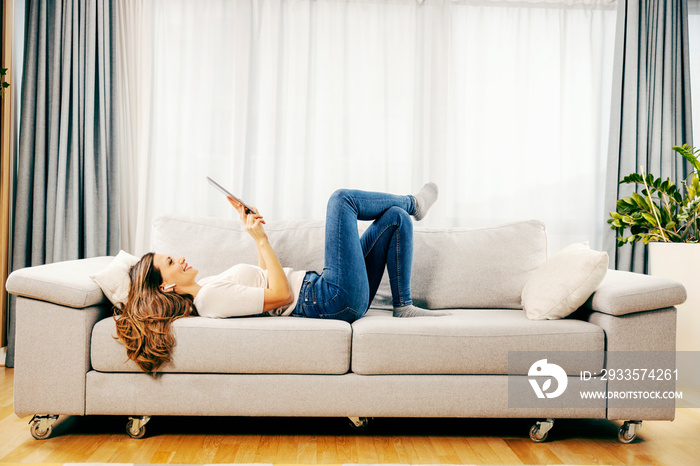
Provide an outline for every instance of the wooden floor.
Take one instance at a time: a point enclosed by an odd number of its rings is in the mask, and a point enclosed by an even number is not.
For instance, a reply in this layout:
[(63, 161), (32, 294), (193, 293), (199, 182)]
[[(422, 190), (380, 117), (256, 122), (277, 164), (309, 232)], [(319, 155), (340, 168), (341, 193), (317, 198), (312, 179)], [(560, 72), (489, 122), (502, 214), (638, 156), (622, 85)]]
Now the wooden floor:
[(557, 420), (547, 442), (538, 445), (530, 441), (528, 432), (533, 420), (519, 419), (374, 419), (365, 433), (357, 433), (349, 428), (347, 420), (338, 418), (211, 418), (155, 417), (147, 426), (148, 437), (140, 440), (131, 439), (124, 434), (126, 417), (69, 417), (60, 419), (51, 438), (40, 442), (32, 438), (27, 425), (29, 418), (18, 418), (13, 412), (13, 370), (0, 367), (0, 463), (55, 463), (78, 462), (143, 463), (254, 463), (301, 464), (392, 463), (419, 464), (591, 464), (700, 465), (700, 409), (679, 408), (674, 422), (646, 421), (634, 443), (625, 446), (617, 441), (618, 422), (599, 420)]

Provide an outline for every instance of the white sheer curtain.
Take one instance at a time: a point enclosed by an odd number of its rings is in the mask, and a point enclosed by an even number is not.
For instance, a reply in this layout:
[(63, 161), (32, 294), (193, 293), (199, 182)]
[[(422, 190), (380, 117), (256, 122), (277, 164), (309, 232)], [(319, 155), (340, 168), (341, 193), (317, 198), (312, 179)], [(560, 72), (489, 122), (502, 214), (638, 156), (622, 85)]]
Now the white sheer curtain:
[(122, 247), (136, 254), (149, 250), (151, 219), (162, 214), (232, 216), (232, 208), (204, 179), (208, 174), (259, 208), (268, 220), (323, 218), (327, 196), (339, 186), (410, 194), (430, 179), (440, 184), (441, 198), (422, 225), (476, 227), (535, 217), (547, 223), (551, 253), (574, 241), (587, 240), (599, 248), (605, 223), (602, 208), (615, 20), (614, 0), (565, 1), (335, 0), (124, 0), (118, 3), (121, 33), (122, 123), (125, 149), (122, 167)]

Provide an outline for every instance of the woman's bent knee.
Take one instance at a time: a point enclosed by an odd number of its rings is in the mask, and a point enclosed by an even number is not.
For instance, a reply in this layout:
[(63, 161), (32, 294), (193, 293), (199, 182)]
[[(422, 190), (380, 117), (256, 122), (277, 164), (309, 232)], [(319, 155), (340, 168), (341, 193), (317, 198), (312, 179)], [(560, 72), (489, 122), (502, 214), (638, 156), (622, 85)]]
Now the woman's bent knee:
[(332, 193), (328, 200), (328, 206), (330, 207), (335, 205), (344, 203), (348, 202), (351, 198), (351, 190), (347, 189), (338, 189)]
[(410, 216), (407, 211), (402, 208), (394, 206), (389, 208), (383, 215), (387, 215), (391, 219), (397, 223), (407, 223), (412, 226)]

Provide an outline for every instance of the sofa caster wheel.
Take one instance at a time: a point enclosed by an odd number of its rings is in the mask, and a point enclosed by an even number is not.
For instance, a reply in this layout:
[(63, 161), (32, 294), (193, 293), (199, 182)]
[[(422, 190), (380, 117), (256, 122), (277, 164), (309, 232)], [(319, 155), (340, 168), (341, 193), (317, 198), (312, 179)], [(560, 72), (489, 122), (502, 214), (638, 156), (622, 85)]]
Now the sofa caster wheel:
[(350, 425), (354, 430), (361, 431), (365, 430), (367, 428), (369, 421), (369, 419), (365, 417), (349, 417), (350, 423)]
[(548, 419), (545, 421), (537, 421), (531, 428), (529, 434), (532, 441), (536, 443), (541, 443), (547, 440), (549, 430), (553, 427), (554, 419)]
[(42, 440), (47, 439), (51, 435), (54, 422), (58, 419), (58, 415), (48, 415), (42, 416), (36, 415), (29, 421), (30, 427), (30, 432), (33, 437), (38, 440)]
[(633, 442), (636, 437), (637, 432), (641, 427), (642, 421), (625, 421), (618, 431), (618, 438), (621, 443), (626, 444)]
[(146, 432), (145, 426), (148, 422), (150, 420), (150, 416), (142, 416), (140, 417), (129, 417), (126, 426), (126, 432), (131, 438), (136, 439), (140, 439), (144, 437)]

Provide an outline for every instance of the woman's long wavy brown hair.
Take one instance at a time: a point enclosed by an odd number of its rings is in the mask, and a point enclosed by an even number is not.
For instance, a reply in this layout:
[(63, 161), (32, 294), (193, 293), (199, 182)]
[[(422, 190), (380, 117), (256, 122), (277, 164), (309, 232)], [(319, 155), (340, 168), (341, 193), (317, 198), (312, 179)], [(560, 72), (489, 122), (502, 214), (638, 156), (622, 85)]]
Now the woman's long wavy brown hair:
[(171, 352), (175, 344), (175, 339), (171, 331), (171, 325), (174, 320), (184, 317), (196, 315), (196, 309), (191, 295), (182, 295), (172, 292), (162, 292), (159, 287), (163, 282), (161, 272), (154, 266), (154, 253), (146, 253), (129, 271), (131, 282), (127, 302), (121, 310), (117, 309), (114, 316), (116, 323), (117, 337), (126, 347), (128, 358), (136, 362), (143, 371), (156, 374), (161, 365), (169, 361)]

